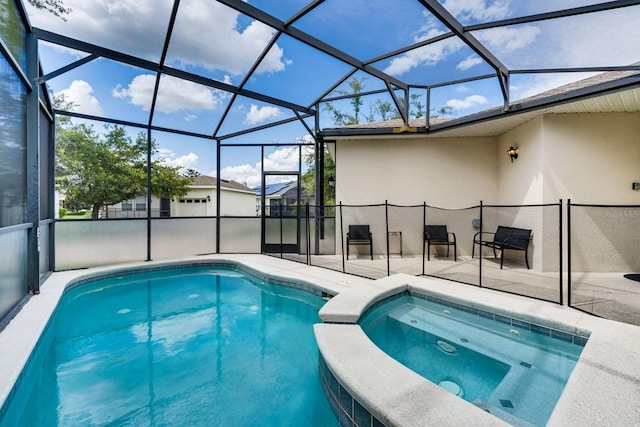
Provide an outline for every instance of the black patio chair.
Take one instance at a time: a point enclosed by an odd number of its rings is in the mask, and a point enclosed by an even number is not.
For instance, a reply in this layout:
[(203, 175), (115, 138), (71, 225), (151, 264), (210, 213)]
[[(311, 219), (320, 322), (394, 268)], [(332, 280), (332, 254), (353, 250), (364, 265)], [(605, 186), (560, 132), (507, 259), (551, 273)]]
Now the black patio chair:
[(447, 246), (447, 258), (449, 255), (449, 249), (452, 245), (454, 249), (454, 261), (457, 261), (457, 246), (455, 233), (449, 232), (448, 233), (446, 225), (424, 225), (424, 241), (427, 246), (427, 260), (430, 260), (430, 246)]
[(373, 253), (372, 234), (369, 225), (349, 225), (349, 230), (347, 234), (347, 261), (349, 257), (349, 247), (352, 245), (369, 245), (371, 260), (373, 260)]
[[(480, 251), (482, 246), (488, 247), (493, 249), (494, 257), (497, 257), (496, 250), (501, 250), (501, 257), (500, 268), (503, 268), (505, 250), (515, 250), (524, 251), (525, 255), (525, 262), (527, 269), (530, 269), (528, 258), (528, 249), (532, 234), (532, 230), (506, 226), (498, 226), (495, 233), (489, 232), (477, 232), (474, 236), (472, 252), (472, 258), (474, 257), (476, 245), (480, 246)], [(481, 238), (480, 236), (484, 237), (486, 235), (493, 236), (492, 240)]]

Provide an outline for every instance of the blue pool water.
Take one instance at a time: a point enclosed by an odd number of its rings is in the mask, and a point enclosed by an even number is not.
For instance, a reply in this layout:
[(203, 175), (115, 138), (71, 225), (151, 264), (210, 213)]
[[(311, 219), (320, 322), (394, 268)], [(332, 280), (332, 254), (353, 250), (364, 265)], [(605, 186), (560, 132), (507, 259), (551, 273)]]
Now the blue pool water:
[(380, 305), (366, 314), (360, 323), (364, 331), (376, 345), (403, 364), (441, 387), (513, 424), (545, 426), (558, 400), (583, 348), (584, 340), (558, 331), (553, 331), (560, 339), (553, 337), (550, 330), (482, 311), (478, 312), (460, 307), (456, 308), (409, 295), (405, 295)]
[(337, 421), (329, 406), (319, 380), (317, 348), (311, 326), (319, 321), (318, 311), (325, 301), (321, 297), (301, 290), (266, 283), (232, 268), (208, 266), (174, 269), (109, 278), (77, 286), (65, 294), (17, 386), (2, 410), (1, 426), (86, 426), (90, 425), (129, 426), (205, 426), (273, 426), (298, 425), (335, 426)]

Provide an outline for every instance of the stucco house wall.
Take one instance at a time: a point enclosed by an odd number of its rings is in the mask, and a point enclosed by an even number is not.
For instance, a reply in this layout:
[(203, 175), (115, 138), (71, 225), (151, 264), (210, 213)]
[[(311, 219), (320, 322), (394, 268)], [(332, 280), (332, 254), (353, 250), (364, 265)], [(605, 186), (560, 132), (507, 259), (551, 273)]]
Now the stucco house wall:
[[(571, 204), (640, 205), (640, 191), (632, 189), (632, 182), (640, 182), (640, 113), (607, 113), (603, 114), (568, 114), (546, 115), (544, 119), (544, 200), (571, 199)], [(626, 272), (640, 272), (640, 242), (636, 232), (640, 227), (640, 216), (637, 209), (617, 208), (598, 208), (574, 206), (571, 210), (571, 267), (573, 271)]]
[[(478, 212), (465, 213), (457, 209), (477, 205), (481, 199), (485, 205), (522, 205), (557, 204), (561, 198), (565, 206), (569, 197), (573, 203), (640, 205), (640, 191), (632, 191), (632, 182), (640, 182), (640, 113), (588, 114), (542, 114), (496, 137), (428, 138), (407, 134), (396, 138), (341, 138), (336, 141), (336, 201), (348, 205), (379, 204), (368, 208), (343, 207), (344, 233), (350, 223), (370, 223), (374, 234), (374, 253), (386, 253), (384, 199), (391, 204), (416, 206), (415, 210), (389, 208), (390, 229), (403, 227), (404, 248), (407, 253), (421, 253), (422, 203), (455, 211), (428, 209), (428, 223), (446, 223), (458, 236), (460, 256), (470, 255), (474, 230), (469, 223)], [(573, 251), (572, 268), (576, 271), (640, 271), (640, 242), (631, 238), (627, 242), (610, 241), (610, 237), (624, 235), (623, 228), (638, 229), (640, 221), (635, 211), (608, 210), (573, 207), (572, 212)], [(533, 229), (531, 259), (533, 269), (556, 272), (560, 263), (559, 233), (561, 224), (565, 239), (567, 227), (566, 206), (562, 210), (562, 225), (558, 207), (506, 207), (484, 209), (485, 230), (503, 224)], [(600, 263), (593, 264), (592, 256), (581, 264), (581, 251), (599, 251), (603, 253)], [(506, 152), (511, 145), (519, 148), (519, 157), (512, 162)]]
[[(366, 208), (345, 206), (342, 210), (344, 233), (350, 224), (370, 224), (374, 238), (374, 253), (386, 253), (385, 198), (389, 204), (402, 206), (389, 208), (390, 231), (402, 231), (404, 253), (422, 253), (423, 235), (423, 203), (436, 208), (457, 209), (480, 205), (480, 200), (495, 200), (497, 196), (498, 181), (497, 138), (429, 138), (409, 136), (394, 139), (338, 140), (336, 146), (336, 202), (351, 205), (376, 204)], [(452, 216), (451, 211), (428, 208), (427, 223), (446, 224), (457, 234), (459, 244), (458, 248), (461, 255), (470, 255), (473, 235), (477, 230), (472, 227), (472, 220), (478, 217), (479, 210), (456, 211)], [(336, 239), (340, 241), (339, 222)]]

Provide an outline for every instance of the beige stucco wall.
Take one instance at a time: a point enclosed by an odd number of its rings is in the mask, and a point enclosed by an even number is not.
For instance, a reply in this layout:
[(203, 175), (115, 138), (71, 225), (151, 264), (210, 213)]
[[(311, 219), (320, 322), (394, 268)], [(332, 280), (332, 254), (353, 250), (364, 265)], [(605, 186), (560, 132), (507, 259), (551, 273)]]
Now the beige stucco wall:
[(446, 208), (459, 208), (477, 205), (481, 199), (495, 200), (497, 195), (497, 163), (495, 154), (497, 142), (495, 138), (406, 138), (408, 139), (342, 140), (338, 142), (336, 150), (336, 201), (353, 204), (384, 203), (385, 198), (390, 203), (402, 205), (424, 204)]
[[(483, 219), (486, 231), (495, 231), (498, 225), (512, 226), (532, 230), (532, 239), (530, 247), (529, 257), (532, 268), (548, 271), (557, 271), (559, 264), (558, 209), (533, 206), (523, 207), (510, 207), (516, 205), (536, 205), (542, 203), (544, 178), (543, 173), (544, 122), (541, 115), (505, 133), (498, 138), (497, 160), (498, 164), (498, 188), (496, 200), (487, 203), (506, 207), (484, 209)], [(519, 150), (518, 158), (511, 161), (506, 151), (512, 146)], [(507, 252), (506, 256), (523, 257), (521, 252), (511, 253)], [(544, 225), (545, 217), (548, 223)]]
[[(403, 139), (339, 140), (336, 149), (336, 202), (351, 205), (379, 204), (372, 207), (343, 208), (344, 233), (350, 224), (370, 224), (374, 237), (374, 253), (386, 253), (385, 199), (390, 204), (403, 206), (389, 208), (389, 230), (403, 232), (403, 253), (422, 254), (423, 234), (423, 204), (440, 208), (459, 209), (479, 205), (481, 200), (495, 200), (497, 196), (498, 169), (496, 156), (497, 138), (422, 138), (411, 137)], [(427, 209), (427, 223), (446, 224), (457, 234), (459, 255), (470, 255), (473, 235), (477, 230), (472, 227), (472, 219), (478, 217), (478, 210), (451, 211), (435, 209)], [(338, 222), (337, 238), (340, 242)]]
[[(561, 198), (565, 206), (569, 198), (575, 203), (592, 204), (640, 205), (640, 191), (631, 190), (631, 182), (640, 182), (640, 113), (612, 113), (608, 114), (548, 114), (539, 116), (495, 138), (421, 138), (409, 135), (404, 138), (363, 140), (345, 139), (338, 141), (336, 151), (336, 201), (346, 204), (377, 204), (420, 205), (424, 202), (432, 206), (454, 209), (477, 205), (481, 199), (487, 205), (520, 205), (557, 204)], [(640, 271), (640, 242), (636, 236), (640, 223), (639, 210), (573, 207), (572, 212), (572, 266), (575, 271)], [(533, 229), (531, 257), (533, 268), (544, 271), (557, 271), (559, 264), (560, 213), (558, 207), (518, 207), (514, 208), (489, 208), (484, 211), (485, 228), (490, 229), (500, 224)], [(421, 253), (422, 208), (412, 210), (390, 208), (390, 229), (403, 230), (405, 251)], [(472, 247), (465, 243), (475, 231), (467, 224), (476, 214), (472, 212), (430, 210), (432, 222), (451, 224), (459, 236), (461, 255), (468, 255)], [(344, 209), (345, 233), (348, 223), (370, 223), (377, 236), (384, 236), (384, 205), (365, 209)], [(519, 157), (512, 163), (505, 152), (512, 145), (519, 149)], [(385, 239), (380, 237), (374, 251), (383, 254)], [(566, 252), (566, 207), (562, 208), (562, 217)]]
[(630, 188), (633, 181), (640, 181), (640, 113), (611, 113), (609, 114), (560, 114), (544, 116), (544, 197), (546, 201), (570, 198), (574, 203), (595, 204), (640, 204), (640, 191), (634, 191)]
[[(627, 205), (640, 205), (640, 191), (632, 191), (632, 182), (640, 182), (640, 113), (610, 113), (606, 114), (575, 114), (545, 115), (544, 120), (544, 183), (543, 196), (546, 201), (562, 198), (566, 201), (570, 198), (572, 204)], [(571, 208), (571, 259), (573, 271), (628, 272), (640, 272), (640, 239), (637, 234), (640, 229), (640, 209), (597, 207), (576, 207)]]

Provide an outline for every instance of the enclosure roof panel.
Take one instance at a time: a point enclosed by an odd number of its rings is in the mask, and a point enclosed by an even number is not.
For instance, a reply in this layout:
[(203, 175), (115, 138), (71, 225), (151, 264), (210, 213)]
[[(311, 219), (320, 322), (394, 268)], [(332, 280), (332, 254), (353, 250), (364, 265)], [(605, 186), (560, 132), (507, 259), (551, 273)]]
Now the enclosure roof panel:
[[(564, 101), (559, 92), (576, 83), (579, 96), (602, 95), (603, 82), (585, 80), (602, 73), (639, 71), (640, 0), (595, 1), (591, 0), (376, 0), (286, 0), (276, 2), (264, 0), (63, 0), (70, 11), (63, 19), (27, 5), (31, 28), (38, 39), (44, 74), (41, 80), (53, 94), (64, 94), (72, 111), (86, 116), (90, 108), (107, 115), (148, 127), (222, 139), (237, 139), (250, 132), (269, 130), (274, 136), (270, 141), (287, 142), (340, 126), (399, 120), (403, 127), (411, 127), (415, 118), (425, 126), (444, 129), (466, 121), (493, 120), (495, 115), (507, 116), (523, 105), (556, 106)], [(285, 125), (299, 121), (299, 134), (277, 133)], [(316, 118), (315, 128), (307, 123), (309, 117)]]

